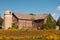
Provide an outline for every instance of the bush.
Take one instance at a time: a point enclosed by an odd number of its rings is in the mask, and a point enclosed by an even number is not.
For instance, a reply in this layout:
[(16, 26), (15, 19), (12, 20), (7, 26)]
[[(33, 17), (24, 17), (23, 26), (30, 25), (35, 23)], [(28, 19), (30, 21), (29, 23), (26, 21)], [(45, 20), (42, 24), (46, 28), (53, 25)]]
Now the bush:
[(17, 28), (19, 27), (14, 24), (13, 23), (11, 28), (8, 29), (19, 29)]

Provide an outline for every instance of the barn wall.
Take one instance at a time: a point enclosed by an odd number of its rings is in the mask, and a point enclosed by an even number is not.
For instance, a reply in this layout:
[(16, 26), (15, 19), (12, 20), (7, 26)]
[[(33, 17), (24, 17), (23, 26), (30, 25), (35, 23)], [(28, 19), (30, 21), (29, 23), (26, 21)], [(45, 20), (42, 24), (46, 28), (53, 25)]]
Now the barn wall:
[(13, 18), (12, 22), (13, 20), (13, 24), (17, 24), (18, 21), (16, 17), (13, 16), (12, 20)]
[(36, 20), (34, 24), (35, 26), (35, 28), (42, 26), (44, 24), (44, 20)]
[(24, 28), (32, 28), (32, 21), (28, 20), (19, 20), (18, 23), (19, 29)]

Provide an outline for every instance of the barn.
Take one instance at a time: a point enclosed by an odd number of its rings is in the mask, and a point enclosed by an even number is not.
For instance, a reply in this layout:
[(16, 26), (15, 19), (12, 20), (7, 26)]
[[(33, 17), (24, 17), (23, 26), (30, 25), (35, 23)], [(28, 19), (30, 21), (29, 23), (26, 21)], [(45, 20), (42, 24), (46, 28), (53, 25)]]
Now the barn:
[(11, 24), (16, 24), (14, 25), (18, 26), (19, 29), (23, 29), (21, 28), (28, 29), (35, 28), (36, 30), (39, 26), (40, 27), (44, 24), (46, 23), (47, 19), (47, 18), (49, 14), (33, 14), (35, 15), (28, 14), (16, 13), (10, 11), (10, 10), (6, 10), (8, 11), (5, 11), (4, 18), (4, 25), (5, 29), (7, 29), (13, 25)]

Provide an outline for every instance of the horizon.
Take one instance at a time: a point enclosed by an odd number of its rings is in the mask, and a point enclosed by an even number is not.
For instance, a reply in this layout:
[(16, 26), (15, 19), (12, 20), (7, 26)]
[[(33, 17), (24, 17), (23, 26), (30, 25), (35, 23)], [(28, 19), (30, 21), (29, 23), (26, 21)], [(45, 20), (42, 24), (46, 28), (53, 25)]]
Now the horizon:
[(38, 14), (45, 14), (45, 13), (49, 14), (50, 13), (56, 21), (59, 17), (60, 15), (60, 0), (1, 0), (0, 3), (0, 12), (2, 17), (4, 18), (4, 12), (7, 10), (12, 10), (10, 11), (20, 13), (27, 14), (31, 14), (29, 13)]

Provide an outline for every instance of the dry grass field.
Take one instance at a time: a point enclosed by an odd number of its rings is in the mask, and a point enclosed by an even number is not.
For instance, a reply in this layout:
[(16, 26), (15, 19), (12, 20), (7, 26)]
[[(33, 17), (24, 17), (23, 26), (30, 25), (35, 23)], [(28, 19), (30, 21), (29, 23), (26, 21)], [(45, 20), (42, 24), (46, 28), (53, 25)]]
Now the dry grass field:
[(0, 40), (59, 40), (60, 38), (60, 30), (0, 30)]

